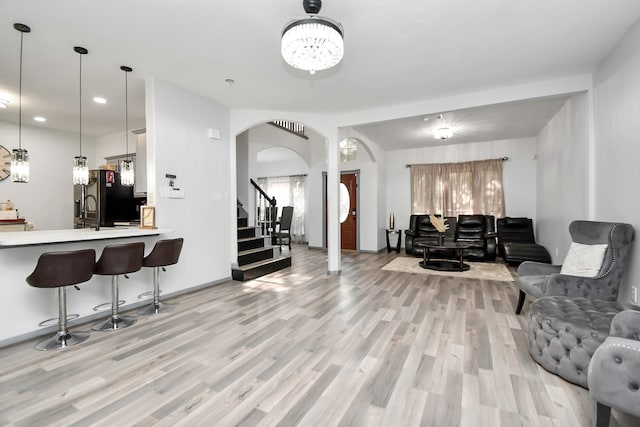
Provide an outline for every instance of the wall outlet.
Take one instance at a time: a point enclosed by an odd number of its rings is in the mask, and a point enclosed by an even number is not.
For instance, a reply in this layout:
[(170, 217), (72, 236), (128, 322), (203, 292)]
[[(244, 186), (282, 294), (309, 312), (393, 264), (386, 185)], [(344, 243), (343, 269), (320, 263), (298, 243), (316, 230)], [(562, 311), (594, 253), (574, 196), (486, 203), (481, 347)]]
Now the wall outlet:
[(636, 286), (632, 286), (631, 289), (632, 292), (631, 293), (632, 302), (635, 303), (637, 303), (637, 288)]

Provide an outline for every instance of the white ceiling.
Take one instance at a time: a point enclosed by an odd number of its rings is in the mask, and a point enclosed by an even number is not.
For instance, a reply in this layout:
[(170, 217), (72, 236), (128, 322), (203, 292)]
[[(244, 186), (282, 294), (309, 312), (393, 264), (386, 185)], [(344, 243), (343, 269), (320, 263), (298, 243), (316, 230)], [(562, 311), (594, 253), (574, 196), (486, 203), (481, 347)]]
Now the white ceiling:
[[(130, 128), (144, 127), (144, 79), (153, 76), (231, 107), (338, 114), (511, 85), (591, 73), (640, 16), (639, 0), (457, 0), (324, 0), (321, 14), (342, 23), (345, 30), (345, 57), (336, 68), (313, 75), (289, 68), (279, 55), (280, 30), (289, 20), (303, 15), (302, 0), (242, 1), (181, 0), (121, 0), (99, 1), (73, 0), (1, 0), (0, 5), (0, 98), (4, 92), (15, 102), (0, 112), (0, 120), (17, 121), (17, 105), (19, 33), (12, 26), (17, 21), (32, 27), (24, 40), (23, 123), (76, 132), (78, 127), (78, 55), (72, 50), (77, 44), (90, 50), (83, 60), (83, 129), (93, 136), (106, 134), (124, 129), (124, 76), (119, 67), (127, 64), (135, 69), (130, 75)], [(534, 100), (532, 105), (521, 104), (442, 113), (455, 124), (457, 143), (472, 132), (464, 127), (474, 121), (473, 140), (525, 136), (562, 103), (563, 99)], [(424, 141), (425, 123), (420, 117), (395, 123), (376, 124), (359, 127), (360, 132), (395, 141), (386, 148), (394, 149)], [(95, 95), (105, 96), (109, 103), (101, 106), (89, 101)], [(48, 117), (45, 125), (32, 122), (34, 114)], [(236, 80), (232, 85), (225, 82), (228, 77)]]

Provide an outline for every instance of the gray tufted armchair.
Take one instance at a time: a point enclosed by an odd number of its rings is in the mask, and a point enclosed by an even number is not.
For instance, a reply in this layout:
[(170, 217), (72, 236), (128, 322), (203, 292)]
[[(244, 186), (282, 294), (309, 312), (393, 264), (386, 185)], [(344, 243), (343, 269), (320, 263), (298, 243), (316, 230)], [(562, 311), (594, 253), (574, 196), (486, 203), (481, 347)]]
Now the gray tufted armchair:
[(520, 289), (516, 310), (516, 315), (521, 312), (527, 294), (537, 297), (555, 295), (573, 297), (584, 297), (609, 301), (613, 301), (617, 299), (619, 287), (634, 236), (634, 228), (629, 224), (577, 220), (570, 223), (569, 230), (573, 242), (589, 245), (598, 244), (608, 244), (600, 271), (596, 277), (581, 277), (560, 274), (561, 266), (528, 261), (521, 264), (518, 269), (517, 283)]
[(591, 359), (588, 370), (588, 383), (590, 395), (597, 401), (597, 427), (605, 427), (609, 425), (611, 407), (636, 416), (640, 416), (640, 311), (626, 310), (617, 314), (611, 322), (610, 335), (597, 349)]

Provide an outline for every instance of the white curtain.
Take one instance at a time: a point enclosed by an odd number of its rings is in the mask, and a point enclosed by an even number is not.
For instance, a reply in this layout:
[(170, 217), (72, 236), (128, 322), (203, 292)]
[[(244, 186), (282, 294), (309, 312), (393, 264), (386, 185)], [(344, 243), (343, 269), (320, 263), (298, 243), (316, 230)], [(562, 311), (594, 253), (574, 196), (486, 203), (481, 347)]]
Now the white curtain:
[(504, 217), (504, 202), (502, 172), (502, 159), (492, 159), (488, 160), (456, 163), (411, 165), (411, 194), (412, 214), (442, 214), (446, 216), (457, 216), (461, 214), (478, 214), (493, 215), (497, 218)]
[[(306, 242), (305, 225), (305, 175), (295, 175), (291, 176), (258, 178), (257, 183), (270, 197), (275, 197), (276, 199), (278, 210), (277, 216), (280, 217), (283, 206), (294, 206), (292, 227), (291, 229), (292, 241), (297, 242)], [(265, 208), (269, 203), (256, 192), (256, 206)]]

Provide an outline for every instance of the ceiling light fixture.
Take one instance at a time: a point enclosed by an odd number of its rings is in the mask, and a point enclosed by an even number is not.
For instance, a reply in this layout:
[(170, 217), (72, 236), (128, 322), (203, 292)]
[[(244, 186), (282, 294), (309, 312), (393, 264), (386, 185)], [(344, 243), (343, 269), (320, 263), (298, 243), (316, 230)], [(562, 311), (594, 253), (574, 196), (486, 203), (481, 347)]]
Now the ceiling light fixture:
[(321, 17), (316, 15), (320, 11), (322, 4), (321, 0), (303, 0), (303, 6), (305, 11), (309, 16), (305, 18), (293, 20), (285, 25), (282, 31), (281, 52), (283, 59), (291, 66), (297, 69), (308, 71), (312, 74), (336, 66), (342, 59), (344, 53), (343, 30), (342, 25), (328, 18)]
[(22, 107), (21, 103), (22, 85), (23, 48), (23, 39), (24, 33), (29, 33), (31, 30), (29, 26), (19, 23), (15, 23), (14, 28), (20, 32), (20, 57), (19, 80), (19, 149), (12, 149), (11, 164), (11, 178), (13, 182), (27, 183), (30, 178), (30, 169), (28, 153), (26, 149), (22, 149), (21, 145), (22, 127)]
[[(445, 126), (441, 126), (443, 127), (436, 128), (433, 133), (435, 139), (442, 139), (442, 140), (451, 138), (453, 136), (453, 132), (451, 128)], [(442, 124), (443, 117), (442, 113), (438, 117), (441, 121)]]
[(97, 97), (97, 96), (93, 98), (93, 100), (94, 102), (100, 104), (106, 104), (107, 100), (106, 99), (102, 97)]
[(89, 175), (86, 157), (82, 155), (82, 56), (88, 54), (88, 49), (77, 46), (74, 47), (74, 51), (79, 54), (79, 155), (74, 157), (73, 178), (73, 183), (76, 184), (86, 185), (89, 181)]
[(40, 122), (46, 122), (46, 118), (41, 116), (35, 116), (34, 119), (35, 121)]
[(0, 109), (5, 109), (10, 102), (9, 100), (0, 98)]
[(128, 187), (133, 186), (135, 181), (133, 161), (130, 159), (128, 149), (128, 77), (128, 73), (132, 71), (132, 67), (124, 66), (119, 67), (125, 74), (125, 131), (126, 153), (126, 159), (121, 161), (120, 170), (120, 174), (121, 184)]

